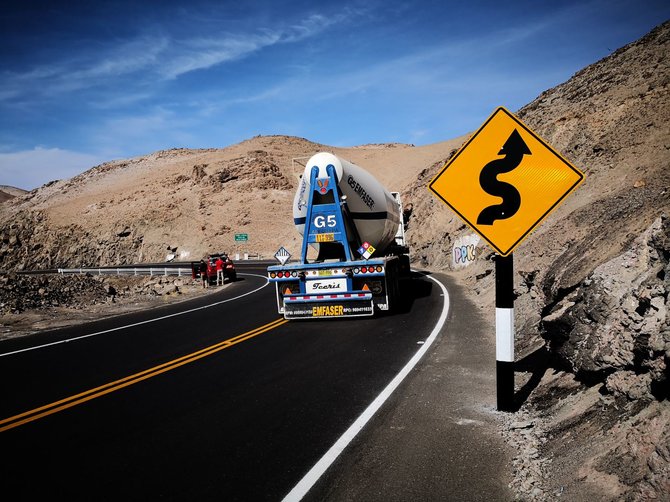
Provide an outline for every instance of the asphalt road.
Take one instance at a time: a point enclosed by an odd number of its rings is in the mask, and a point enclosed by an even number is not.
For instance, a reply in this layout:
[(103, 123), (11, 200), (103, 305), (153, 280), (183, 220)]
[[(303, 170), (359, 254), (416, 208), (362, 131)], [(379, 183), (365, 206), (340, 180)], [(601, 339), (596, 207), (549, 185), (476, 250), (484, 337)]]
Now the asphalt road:
[(219, 293), (178, 305), (148, 312), (128, 315), (76, 327), (0, 342), (0, 469), (3, 493), (17, 493), (13, 500), (59, 499), (66, 500), (280, 500), (330, 447), (408, 361), (432, 329), (445, 300), (431, 281), (421, 277), (412, 281), (404, 307), (397, 314), (375, 318), (283, 322), (276, 312), (273, 288), (251, 270)]
[(379, 502), (432, 501), (482, 502), (509, 502), (517, 499), (508, 486), (511, 480), (514, 450), (504, 442), (500, 433), (500, 412), (496, 411), (495, 350), (495, 330), (470, 300), (466, 289), (447, 275), (436, 274), (432, 276), (447, 286), (450, 307), (447, 324), (427, 353), (375, 416), (304, 498), (303, 502), (329, 502), (352, 501)]

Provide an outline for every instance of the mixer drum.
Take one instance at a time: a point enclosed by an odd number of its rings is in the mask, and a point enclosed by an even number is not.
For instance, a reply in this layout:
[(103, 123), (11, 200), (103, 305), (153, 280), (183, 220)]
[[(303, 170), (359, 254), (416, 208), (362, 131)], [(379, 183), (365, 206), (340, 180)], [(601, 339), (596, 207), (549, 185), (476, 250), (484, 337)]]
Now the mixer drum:
[[(321, 152), (311, 157), (307, 163), (294, 198), (293, 207), (293, 214), (295, 225), (300, 234), (304, 233), (305, 218), (307, 213), (307, 205), (311, 188), (309, 184), (311, 171), (314, 166), (319, 168), (318, 178), (328, 178), (326, 167), (330, 165), (334, 166), (336, 174), (338, 187), (340, 194), (346, 195), (348, 208), (362, 242), (367, 242), (377, 249), (377, 256), (393, 242), (401, 220), (398, 204), (392, 195), (369, 173), (362, 168), (356, 165), (327, 152)], [(313, 247), (318, 249), (318, 244)]]

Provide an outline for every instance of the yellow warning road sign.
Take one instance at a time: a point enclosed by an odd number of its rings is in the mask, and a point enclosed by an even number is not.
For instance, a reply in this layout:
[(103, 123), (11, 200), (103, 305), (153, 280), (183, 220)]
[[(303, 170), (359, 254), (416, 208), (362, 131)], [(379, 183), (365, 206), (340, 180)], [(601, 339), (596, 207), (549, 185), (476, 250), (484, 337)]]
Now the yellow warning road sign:
[(453, 210), (500, 254), (505, 256), (512, 252), (539, 223), (570, 193), (583, 181), (584, 175), (505, 108), (499, 107), (459, 151), (442, 169), (429, 185), (430, 190)]

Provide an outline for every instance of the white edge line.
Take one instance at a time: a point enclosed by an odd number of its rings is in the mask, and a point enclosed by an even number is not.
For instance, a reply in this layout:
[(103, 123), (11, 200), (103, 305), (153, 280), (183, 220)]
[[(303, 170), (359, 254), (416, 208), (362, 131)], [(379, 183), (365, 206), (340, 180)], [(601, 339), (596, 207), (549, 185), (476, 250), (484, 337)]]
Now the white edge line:
[(79, 340), (129, 328), (162, 320), (186, 314), (216, 306), (225, 303), (230, 302), (257, 292), (270, 284), (267, 277), (256, 274), (242, 273), (238, 273), (238, 275), (254, 276), (266, 279), (266, 283), (262, 286), (256, 289), (235, 297), (198, 307), (159, 317), (154, 318), (139, 322), (89, 334), (36, 346), (26, 348), (10, 352), (0, 353), (0, 357), (2, 357), (24, 352), (35, 350)]
[(393, 393), (428, 350), (437, 337), (447, 319), (449, 308), (449, 296), (446, 288), (442, 283), (430, 276), (426, 276), (440, 286), (444, 295), (443, 309), (436, 325), (431, 333), (422, 346), (387, 386), (323, 456), (284, 498), (282, 502), (299, 502), (316, 483), (341, 453), (350, 443)]

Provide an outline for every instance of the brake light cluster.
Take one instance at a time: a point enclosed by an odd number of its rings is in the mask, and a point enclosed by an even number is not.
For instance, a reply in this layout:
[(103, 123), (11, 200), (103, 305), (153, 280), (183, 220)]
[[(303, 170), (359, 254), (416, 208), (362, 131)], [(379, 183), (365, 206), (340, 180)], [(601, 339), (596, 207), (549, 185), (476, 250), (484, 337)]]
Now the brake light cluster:
[(366, 273), (379, 273), (383, 272), (383, 267), (380, 265), (376, 266), (367, 266), (357, 267), (353, 270), (355, 274), (361, 273), (365, 274)]
[(380, 265), (365, 265), (367, 266), (356, 267), (352, 269), (333, 269), (327, 270), (289, 271), (268, 272), (271, 279), (294, 278), (304, 279), (307, 277), (318, 277), (323, 278), (343, 276), (351, 277), (356, 274), (383, 273), (384, 267)]
[(287, 271), (285, 272), (279, 271), (281, 272), (270, 272), (270, 278), (274, 279), (275, 278), (287, 278), (291, 277), (296, 278), (298, 277), (298, 273), (295, 271), (291, 272)]

